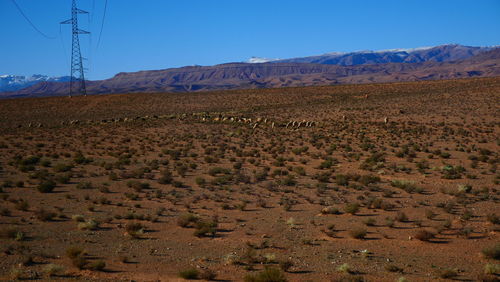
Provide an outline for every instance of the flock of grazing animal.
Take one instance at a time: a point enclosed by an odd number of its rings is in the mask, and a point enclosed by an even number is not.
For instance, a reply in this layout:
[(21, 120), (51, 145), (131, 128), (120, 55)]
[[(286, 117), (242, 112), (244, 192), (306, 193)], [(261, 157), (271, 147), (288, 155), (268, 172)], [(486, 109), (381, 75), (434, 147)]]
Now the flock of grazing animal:
[[(87, 125), (105, 124), (125, 122), (143, 121), (161, 119), (171, 119), (184, 120), (190, 118), (190, 117), (205, 123), (222, 123), (243, 124), (247, 124), (254, 129), (265, 126), (269, 127), (273, 129), (276, 127), (296, 129), (301, 128), (308, 128), (317, 126), (319, 122), (305, 120), (299, 121), (295, 120), (283, 121), (280, 122), (261, 117), (255, 118), (245, 117), (221, 113), (216, 113), (212, 114), (205, 112), (202, 113), (161, 115), (142, 116), (132, 117), (118, 118), (104, 119), (97, 121), (88, 120), (84, 121), (78, 119), (67, 121), (62, 121), (59, 125), (64, 126), (70, 125), (71, 126), (88, 124)], [(27, 124), (27, 128), (40, 128), (44, 126), (44, 124), (37, 122), (31, 122)], [(388, 117), (384, 117), (383, 122), (386, 124), (390, 123)], [(342, 121), (346, 121), (347, 119), (345, 115), (342, 116)], [(16, 126), (19, 128), (24, 127), (21, 125)]]

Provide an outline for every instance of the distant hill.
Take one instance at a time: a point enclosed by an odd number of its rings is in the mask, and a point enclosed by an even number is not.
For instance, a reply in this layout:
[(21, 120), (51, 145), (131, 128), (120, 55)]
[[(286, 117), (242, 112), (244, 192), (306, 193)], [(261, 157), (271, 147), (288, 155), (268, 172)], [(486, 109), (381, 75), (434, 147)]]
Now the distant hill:
[(367, 64), (402, 63), (442, 62), (447, 62), (452, 61), (463, 60), (487, 51), (494, 49), (493, 47), (475, 47), (453, 44), (449, 45), (444, 45), (433, 47), (428, 47), (409, 49), (399, 49), (376, 51), (364, 51), (345, 53), (333, 53), (316, 56), (277, 60), (273, 60), (273, 62), (311, 63), (349, 66)]
[[(486, 51), (481, 51), (449, 46), (437, 49), (433, 48), (409, 52), (413, 58), (428, 58), (423, 62), (409, 62), (344, 65), (292, 62), (242, 63), (232, 63), (213, 66), (194, 66), (162, 70), (120, 73), (110, 79), (98, 81), (89, 81), (86, 86), (89, 94), (153, 92), (184, 92), (216, 90), (264, 88), (366, 83), (408, 81), (500, 76), (500, 48), (490, 49)], [(16, 92), (0, 93), (0, 97), (33, 97), (63, 95), (67, 95), (70, 83), (42, 82)], [(470, 57), (473, 52), (479, 53)], [(455, 49), (456, 53), (448, 52)], [(468, 57), (464, 59), (454, 59)]]

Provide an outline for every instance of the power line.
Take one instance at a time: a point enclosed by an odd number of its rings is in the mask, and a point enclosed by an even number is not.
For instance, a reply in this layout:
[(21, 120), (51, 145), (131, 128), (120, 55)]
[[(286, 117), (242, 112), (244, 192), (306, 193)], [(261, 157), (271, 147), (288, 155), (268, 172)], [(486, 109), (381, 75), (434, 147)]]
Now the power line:
[(95, 3), (95, 0), (92, 1), (92, 7), (90, 15), (91, 13), (91, 22), (93, 22), (94, 18)]
[(48, 39), (54, 39), (57, 37), (52, 37), (48, 36), (45, 34), (33, 24), (33, 23), (26, 15), (19, 6), (15, 0), (11, 0), (11, 1), (16, 7), (21, 14), (32, 27), (34, 29), (40, 34), (44, 37)]
[(106, 0), (105, 3), (104, 11), (103, 15), (102, 24), (101, 22), (101, 27), (99, 35), (98, 42), (96, 48), (97, 49), (98, 49), (100, 44), (102, 32), (103, 30), (105, 20), (107, 8), (108, 0)]

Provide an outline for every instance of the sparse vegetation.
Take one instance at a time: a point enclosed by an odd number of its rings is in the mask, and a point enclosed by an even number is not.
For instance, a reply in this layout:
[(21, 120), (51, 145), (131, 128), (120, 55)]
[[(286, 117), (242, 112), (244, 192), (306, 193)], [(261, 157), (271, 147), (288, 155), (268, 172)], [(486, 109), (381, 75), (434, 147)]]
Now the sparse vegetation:
[(179, 272), (179, 277), (190, 280), (197, 279), (199, 278), (199, 272), (198, 270), (194, 268), (190, 268), (190, 269), (183, 270)]
[(286, 282), (287, 280), (284, 274), (280, 270), (280, 269), (273, 267), (266, 267), (264, 270), (256, 274), (247, 274), (244, 279), (245, 282)]
[[(2, 260), (0, 277), (11, 280), (10, 273), (21, 279), (122, 279), (156, 268), (160, 278), (178, 274), (179, 278), (207, 280), (285, 281), (287, 277), (295, 281), (362, 281), (366, 279), (407, 279), (474, 279), (494, 282), (498, 275), (499, 247), (496, 243), (499, 221), (497, 206), (500, 199), (498, 163), (498, 129), (491, 109), (499, 92), (498, 77), (483, 80), (437, 81), (356, 86), (338, 85), (334, 87), (240, 90), (182, 94), (146, 94), (76, 97), (70, 100), (57, 98), (38, 99), (36, 114), (25, 110), (35, 99), (24, 99), (23, 103), (7, 100), (0, 102), (0, 113), (8, 113), (7, 104), (19, 110), (13, 114), (2, 114), (0, 124), (0, 241)], [(436, 251), (443, 252), (429, 258)]]

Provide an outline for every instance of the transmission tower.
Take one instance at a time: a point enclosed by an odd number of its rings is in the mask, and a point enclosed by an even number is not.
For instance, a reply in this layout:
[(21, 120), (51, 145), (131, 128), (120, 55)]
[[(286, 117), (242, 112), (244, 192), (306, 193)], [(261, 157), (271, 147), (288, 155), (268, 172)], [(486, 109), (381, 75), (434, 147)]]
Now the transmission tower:
[(78, 14), (88, 14), (88, 12), (77, 8), (76, 4), (76, 0), (72, 0), (71, 19), (61, 22), (61, 24), (72, 24), (72, 41), (71, 64), (70, 89), (69, 95), (71, 98), (73, 94), (82, 94), (86, 96), (85, 78), (84, 74), (83, 59), (81, 55), (79, 38), (79, 34), (89, 34), (89, 32), (82, 30), (78, 28)]

